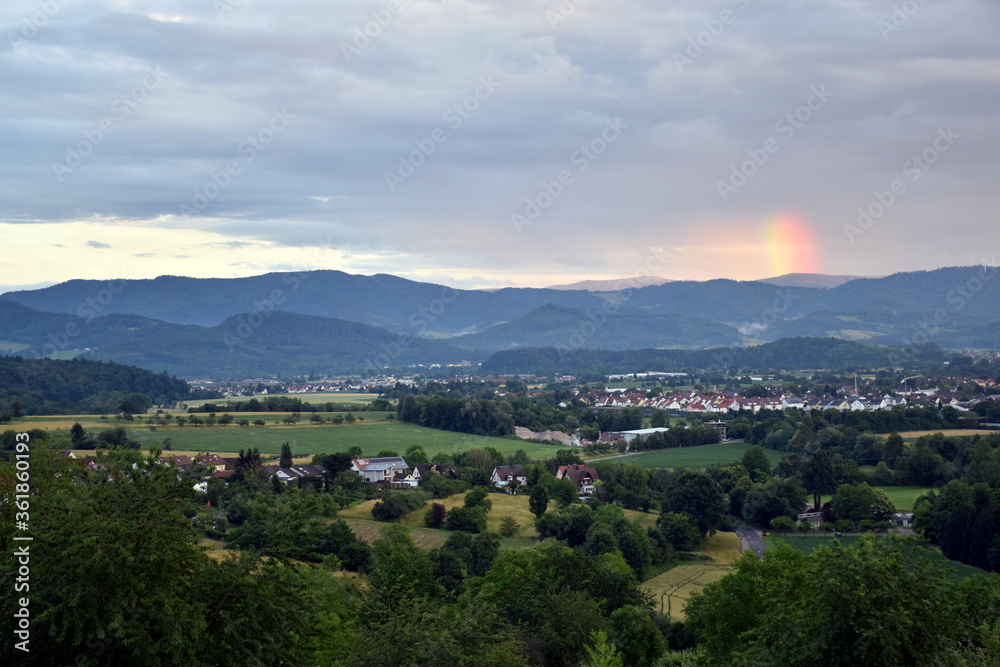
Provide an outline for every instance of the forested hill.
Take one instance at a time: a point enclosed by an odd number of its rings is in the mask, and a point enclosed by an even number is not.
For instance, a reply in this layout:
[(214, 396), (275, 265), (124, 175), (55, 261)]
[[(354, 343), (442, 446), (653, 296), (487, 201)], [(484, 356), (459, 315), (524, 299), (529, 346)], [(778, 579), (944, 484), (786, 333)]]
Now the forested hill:
[(920, 367), (945, 361), (946, 353), (939, 347), (932, 344), (908, 348), (863, 345), (859, 343), (832, 338), (789, 338), (757, 346), (700, 350), (681, 350), (647, 349), (618, 351), (600, 350), (562, 350), (555, 348), (528, 348), (498, 352), (482, 363), (482, 371), (488, 373), (568, 373), (572, 374), (646, 371), (679, 372), (688, 369), (727, 369), (732, 372), (777, 370), (874, 368), (899, 366)]
[(277, 311), (353, 321), (399, 333), (459, 336), (488, 332), (477, 342), (486, 350), (556, 344), (581, 331), (610, 342), (587, 341), (589, 347), (608, 349), (648, 347), (709, 347), (728, 343), (735, 330), (752, 344), (790, 337), (832, 337), (894, 345), (927, 338), (947, 349), (979, 348), (992, 349), (1000, 343), (1000, 282), (997, 267), (974, 266), (894, 274), (881, 278), (851, 280), (832, 288), (780, 286), (758, 281), (675, 281), (643, 288), (627, 280), (605, 292), (566, 291), (549, 289), (509, 288), (492, 291), (458, 289), (386, 275), (352, 275), (337, 271), (310, 271), (228, 279), (201, 279), (167, 276), (149, 280), (75, 280), (41, 289), (4, 293), (0, 299), (43, 311), (69, 313), (89, 320), (101, 315), (139, 316), (173, 324), (217, 326), (230, 317), (257, 311)]
[(118, 412), (121, 402), (131, 394), (145, 395), (152, 404), (164, 404), (184, 399), (190, 392), (186, 382), (163, 373), (158, 374), (140, 368), (109, 362), (73, 360), (29, 359), (0, 356), (0, 415), (35, 414), (97, 414)]
[(96, 360), (110, 360), (185, 377), (244, 378), (265, 375), (293, 375), (374, 372), (382, 368), (415, 364), (456, 363), (464, 360), (481, 361), (488, 353), (477, 353), (445, 341), (406, 336), (356, 322), (276, 311), (244, 313), (213, 327), (167, 323), (135, 315), (112, 314), (92, 317), (38, 311), (12, 302), (0, 301), (0, 353), (16, 353), (26, 357), (62, 354)]

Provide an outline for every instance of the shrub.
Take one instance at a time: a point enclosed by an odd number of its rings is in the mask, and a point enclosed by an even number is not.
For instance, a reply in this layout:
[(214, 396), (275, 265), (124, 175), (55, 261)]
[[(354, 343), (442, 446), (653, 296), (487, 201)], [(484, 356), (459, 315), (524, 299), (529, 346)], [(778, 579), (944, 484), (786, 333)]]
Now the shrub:
[(394, 521), (423, 506), (426, 502), (426, 497), (422, 493), (415, 491), (407, 491), (398, 493), (386, 493), (380, 501), (375, 503), (371, 511), (374, 518), (383, 521)]

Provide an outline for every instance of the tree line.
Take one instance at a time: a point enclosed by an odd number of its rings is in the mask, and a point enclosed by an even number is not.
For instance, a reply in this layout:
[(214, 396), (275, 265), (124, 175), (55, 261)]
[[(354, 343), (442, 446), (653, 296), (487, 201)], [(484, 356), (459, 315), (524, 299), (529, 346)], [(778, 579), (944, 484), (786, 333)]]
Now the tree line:
[(186, 399), (190, 393), (188, 383), (164, 372), (159, 374), (140, 368), (108, 362), (76, 360), (26, 359), (18, 357), (0, 356), (0, 414), (10, 412), (12, 418), (24, 414), (111, 414), (119, 412), (120, 403), (131, 394), (145, 395), (152, 404), (163, 405)]

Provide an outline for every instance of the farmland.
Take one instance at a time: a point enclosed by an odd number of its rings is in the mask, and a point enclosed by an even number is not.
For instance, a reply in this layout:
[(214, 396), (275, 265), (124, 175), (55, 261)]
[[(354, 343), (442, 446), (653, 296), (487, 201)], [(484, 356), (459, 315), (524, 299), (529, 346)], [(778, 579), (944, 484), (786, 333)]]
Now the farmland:
[[(353, 392), (317, 392), (315, 393), (289, 394), (280, 394), (280, 396), (299, 399), (303, 402), (316, 405), (328, 402), (343, 404), (366, 405), (377, 398), (377, 394)], [(250, 395), (225, 398), (187, 401), (185, 405), (189, 407), (199, 406), (207, 402), (218, 404), (229, 404), (251, 400)]]
[[(505, 538), (502, 544), (504, 548), (526, 548), (536, 543), (536, 532), (533, 523), (535, 516), (529, 511), (528, 496), (491, 493), (488, 498), (493, 504), (487, 520), (487, 531), (499, 532), (501, 520), (507, 516), (513, 517), (520, 527), (518, 532), (513, 538)], [(445, 530), (424, 528), (423, 518), (432, 503), (440, 503), (448, 509), (464, 504), (464, 494), (457, 494), (446, 498), (429, 501), (425, 506), (406, 515), (398, 522), (408, 527), (417, 545), (427, 549), (444, 543), (450, 533)], [(378, 533), (386, 523), (374, 519), (370, 511), (377, 500), (371, 500), (338, 512), (337, 518), (343, 518), (360, 538), (370, 542), (378, 537)], [(655, 526), (657, 515), (628, 510), (623, 511), (629, 520), (638, 522), (644, 529)], [(550, 510), (555, 508), (555, 503), (550, 503)]]
[(264, 427), (214, 426), (176, 426), (158, 427), (152, 432), (148, 426), (117, 422), (103, 422), (91, 417), (61, 417), (39, 418), (37, 422), (29, 422), (32, 428), (67, 429), (78, 420), (88, 432), (123, 425), (142, 447), (161, 446), (168, 437), (174, 450), (229, 453), (253, 447), (265, 454), (279, 454), (282, 442), (289, 442), (296, 456), (345, 451), (352, 446), (360, 447), (364, 456), (373, 456), (383, 449), (397, 450), (401, 455), (410, 445), (420, 445), (431, 455), (442, 453), (452, 454), (474, 448), (493, 447), (506, 456), (522, 449), (532, 458), (547, 458), (553, 456), (560, 447), (514, 439), (480, 436), (438, 430), (401, 422), (369, 421), (368, 416), (380, 413), (358, 413), (366, 420), (336, 425), (315, 425), (305, 421), (291, 425), (269, 423)]
[[(740, 442), (731, 442), (691, 447), (654, 450), (626, 456), (608, 459), (609, 462), (635, 464), (650, 468), (704, 468), (711, 465), (727, 464), (738, 461), (752, 445)], [(765, 454), (773, 466), (781, 461), (782, 453), (764, 449)]]
[[(889, 499), (897, 510), (904, 511), (912, 511), (915, 502), (918, 497), (931, 491), (932, 489), (920, 486), (879, 486), (878, 488), (885, 492)], [(833, 496), (822, 496), (822, 503), (829, 502)]]
[[(855, 536), (833, 537), (804, 537), (788, 535), (790, 536), (777, 537), (773, 536), (765, 539), (769, 547), (775, 545), (779, 541), (783, 541), (795, 548), (807, 554), (823, 546), (830, 545), (835, 541), (847, 546), (856, 543), (860, 538)], [(937, 549), (931, 548), (920, 549), (941, 568), (943, 576), (948, 580), (954, 583), (960, 582), (966, 578), (975, 574), (986, 574), (982, 570), (946, 558)]]
[(711, 561), (699, 561), (674, 567), (666, 572), (643, 583), (641, 586), (653, 594), (656, 608), (676, 620), (685, 620), (683, 608), (692, 593), (699, 590), (708, 584), (719, 580), (732, 570), (731, 564), (740, 554), (739, 539), (735, 533), (719, 532), (705, 540), (700, 551), (711, 557)]

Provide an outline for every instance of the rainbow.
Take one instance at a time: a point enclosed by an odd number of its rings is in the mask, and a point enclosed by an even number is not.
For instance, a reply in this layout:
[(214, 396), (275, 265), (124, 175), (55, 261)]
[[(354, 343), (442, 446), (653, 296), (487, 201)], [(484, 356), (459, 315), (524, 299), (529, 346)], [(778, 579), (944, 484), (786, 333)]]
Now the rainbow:
[(764, 226), (765, 243), (772, 276), (779, 276), (791, 273), (819, 273), (820, 269), (816, 258), (816, 246), (810, 224), (800, 217), (789, 214), (780, 214), (767, 221)]

